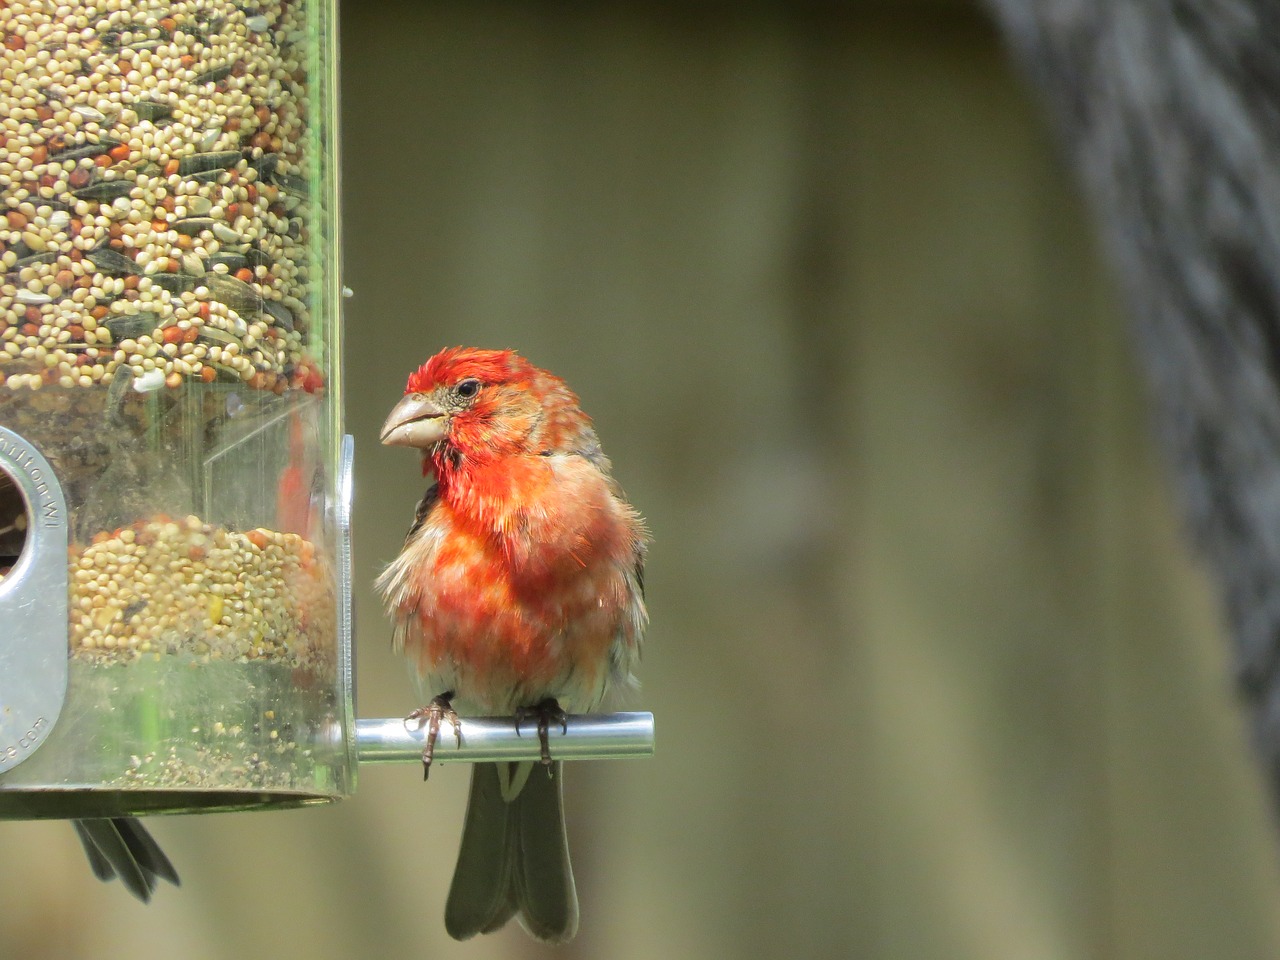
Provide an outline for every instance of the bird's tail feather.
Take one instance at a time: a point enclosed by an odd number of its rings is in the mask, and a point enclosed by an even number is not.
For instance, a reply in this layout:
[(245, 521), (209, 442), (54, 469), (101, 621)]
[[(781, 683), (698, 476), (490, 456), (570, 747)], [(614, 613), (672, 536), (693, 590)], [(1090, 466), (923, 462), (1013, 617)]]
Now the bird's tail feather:
[(512, 869), (511, 856), (512, 845), (507, 835), (514, 827), (508, 816), (508, 805), (504, 802), (497, 764), (474, 764), (470, 790), (458, 858), (446, 906), (445, 918), (446, 930), (454, 939), (463, 940), (498, 927), (509, 919), (514, 907), (508, 904), (508, 891)]
[[(514, 914), (533, 936), (552, 943), (566, 942), (577, 932), (578, 906), (564, 825), (562, 795), (562, 765), (557, 762), (551, 766), (551, 777), (531, 764), (475, 764), (460, 850), (446, 907), (445, 926), (451, 936), (460, 940), (501, 928)], [(507, 791), (524, 782), (513, 797)]]
[(180, 884), (178, 874), (162, 850), (139, 821), (131, 817), (74, 820), (73, 824), (84, 848), (93, 872), (101, 880), (108, 881), (118, 876), (129, 892), (144, 902), (148, 902), (159, 881), (164, 880), (176, 885)]
[(534, 938), (553, 943), (566, 942), (576, 934), (578, 923), (578, 905), (563, 815), (562, 786), (562, 763), (552, 764), (550, 778), (542, 768), (535, 769), (513, 806), (511, 814), (517, 821), (518, 854), (514, 879), (514, 887), (521, 923)]

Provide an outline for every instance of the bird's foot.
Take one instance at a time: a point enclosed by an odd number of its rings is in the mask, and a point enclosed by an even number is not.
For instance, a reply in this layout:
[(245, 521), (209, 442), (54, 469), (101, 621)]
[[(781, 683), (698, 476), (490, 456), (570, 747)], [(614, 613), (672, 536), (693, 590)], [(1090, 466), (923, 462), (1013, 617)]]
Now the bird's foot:
[(560, 706), (556, 698), (546, 698), (535, 706), (517, 708), (515, 715), (517, 736), (521, 734), (521, 725), (523, 721), (536, 718), (539, 741), (541, 749), (541, 763), (550, 769), (552, 762), (548, 740), (549, 729), (552, 723), (560, 726), (563, 734), (567, 734), (567, 725), (568, 715)]
[(451, 706), (453, 691), (448, 691), (435, 697), (425, 706), (417, 708), (406, 717), (404, 722), (407, 729), (411, 722), (416, 722), (415, 729), (420, 730), (426, 725), (427, 731), (422, 756), (424, 772), (424, 781), (428, 779), (430, 770), (442, 720), (447, 720), (452, 725), (457, 746), (461, 746), (460, 718)]

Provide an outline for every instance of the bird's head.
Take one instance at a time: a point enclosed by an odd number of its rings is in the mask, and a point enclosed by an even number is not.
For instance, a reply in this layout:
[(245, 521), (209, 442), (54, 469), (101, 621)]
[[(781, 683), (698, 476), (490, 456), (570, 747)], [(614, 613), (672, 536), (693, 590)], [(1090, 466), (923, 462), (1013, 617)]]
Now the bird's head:
[(403, 399), (392, 409), (381, 430), (382, 444), (415, 447), (423, 452), (424, 468), (441, 467), (517, 453), (559, 449), (584, 432), (593, 436), (588, 419), (579, 411), (577, 398), (558, 377), (539, 369), (513, 351), (455, 347), (437, 353), (409, 376)]

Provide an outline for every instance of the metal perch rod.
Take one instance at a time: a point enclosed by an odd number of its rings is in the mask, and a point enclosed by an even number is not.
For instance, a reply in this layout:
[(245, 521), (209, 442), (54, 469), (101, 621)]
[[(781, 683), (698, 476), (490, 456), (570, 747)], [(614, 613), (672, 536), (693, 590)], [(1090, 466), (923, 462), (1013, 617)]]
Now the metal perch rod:
[[(554, 723), (549, 730), (548, 742), (551, 756), (556, 760), (621, 759), (651, 757), (654, 751), (654, 717), (648, 712), (625, 712), (610, 714), (570, 715), (565, 733)], [(540, 759), (540, 747), (535, 721), (524, 720), (517, 734), (516, 721), (511, 717), (461, 718), (461, 746), (455, 737), (452, 724), (442, 721), (434, 752), (434, 763), (523, 761)], [(416, 728), (416, 721), (393, 719), (357, 719), (356, 736), (359, 762), (366, 763), (421, 762), (426, 730)]]

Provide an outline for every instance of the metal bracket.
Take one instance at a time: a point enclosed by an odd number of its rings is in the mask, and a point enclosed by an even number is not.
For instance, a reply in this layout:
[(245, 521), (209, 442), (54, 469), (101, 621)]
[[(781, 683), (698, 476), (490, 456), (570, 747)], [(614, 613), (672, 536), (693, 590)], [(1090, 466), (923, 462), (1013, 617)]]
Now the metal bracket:
[(12, 478), (26, 505), (29, 523), (20, 560), (0, 583), (0, 772), (8, 771), (31, 756), (50, 734), (65, 703), (68, 679), (68, 519), (65, 495), (49, 463), (31, 443), (7, 428), (0, 427), (0, 468)]

